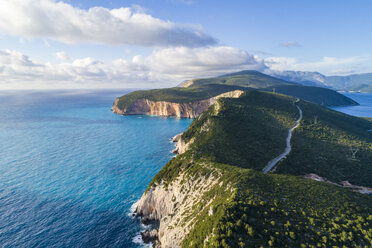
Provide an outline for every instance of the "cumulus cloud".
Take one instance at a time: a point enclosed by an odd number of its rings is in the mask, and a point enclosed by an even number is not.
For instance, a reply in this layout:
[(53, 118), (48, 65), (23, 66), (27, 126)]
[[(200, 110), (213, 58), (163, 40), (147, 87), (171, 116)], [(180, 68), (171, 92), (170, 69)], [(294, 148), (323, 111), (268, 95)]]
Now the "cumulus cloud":
[(155, 71), (156, 71), (168, 74), (172, 74), (181, 78), (187, 76), (191, 78), (193, 77), (208, 76), (214, 76), (223, 73), (245, 69), (260, 70), (264, 69), (266, 67), (261, 59), (255, 56), (250, 55), (246, 51), (231, 47), (225, 46), (218, 46), (220, 47), (192, 48), (181, 47), (164, 49), (155, 51), (146, 59), (145, 63), (152, 66), (150, 67)]
[(57, 59), (61, 60), (63, 61), (68, 60), (70, 59), (68, 55), (64, 52), (57, 52), (55, 55)]
[(301, 46), (298, 42), (294, 41), (288, 41), (290, 42), (286, 42), (279, 44), (283, 47), (292, 48), (298, 47), (302, 47)]
[(368, 61), (369, 58), (366, 56), (356, 56), (352, 57), (341, 58), (331, 57), (323, 57), (320, 61), (310, 62), (299, 62), (296, 58), (288, 57), (272, 57), (266, 58), (264, 64), (272, 70), (282, 71), (286, 70), (301, 71), (315, 71), (327, 74), (344, 74), (350, 72), (350, 69), (360, 67), (361, 63)]
[(148, 46), (177, 46), (198, 47), (216, 44), (216, 40), (205, 32), (200, 26), (192, 26), (180, 25), (167, 21), (162, 20), (154, 17), (141, 11), (136, 11), (137, 7), (133, 8), (127, 8), (109, 9), (101, 7), (95, 7), (85, 10), (74, 7), (67, 3), (50, 0), (0, 0), (0, 32), (18, 36), (31, 38), (38, 37), (51, 39), (66, 43), (87, 43), (110, 44), (122, 44)]
[(193, 48), (177, 47), (179, 48), (168, 48), (155, 51), (147, 57), (143, 57), (139, 55), (135, 56), (130, 60), (119, 58), (109, 63), (105, 63), (96, 59), (88, 57), (88, 58), (77, 59), (69, 63), (65, 62), (55, 64), (49, 63), (39, 63), (16, 51), (8, 50), (0, 50), (0, 84), (0, 88), (4, 88), (5, 83), (11, 89), (11, 83), (16, 83), (22, 86), (26, 84), (31, 87), (33, 83), (46, 86), (51, 85), (58, 88), (63, 88), (75, 83), (75, 87), (121, 87), (125, 88), (152, 87), (163, 87), (176, 85), (181, 81), (198, 77), (216, 76), (224, 73), (246, 69), (250, 69), (261, 70), (265, 68), (264, 61), (241, 50), (230, 47), (223, 46), (221, 47)]
[(119, 58), (110, 62), (106, 63), (91, 57), (76, 59), (72, 61), (62, 61), (58, 63), (40, 63), (19, 52), (10, 50), (0, 50), (0, 88), (35, 88), (38, 84), (39, 88), (85, 88), (110, 87), (133, 88), (167, 87), (174, 86), (184, 80), (195, 78), (215, 76), (246, 69), (257, 70), (266, 72), (291, 70), (298, 71), (318, 71), (327, 75), (348, 72), (369, 58), (359, 57), (341, 58), (325, 57), (321, 60), (316, 62), (299, 62), (296, 58), (282, 57), (271, 57), (263, 59), (252, 55), (243, 50), (226, 46), (219, 47), (191, 48), (182, 47), (168, 48), (156, 50), (147, 56), (136, 55), (129, 59)]

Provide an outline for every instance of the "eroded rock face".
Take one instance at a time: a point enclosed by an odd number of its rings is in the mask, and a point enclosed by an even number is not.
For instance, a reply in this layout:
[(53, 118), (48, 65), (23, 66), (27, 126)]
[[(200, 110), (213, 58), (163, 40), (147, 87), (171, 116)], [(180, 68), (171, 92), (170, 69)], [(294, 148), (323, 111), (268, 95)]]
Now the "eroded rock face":
[[(208, 191), (217, 184), (218, 178), (211, 175), (207, 177), (201, 177), (197, 180), (192, 178), (184, 178), (185, 176), (182, 172), (172, 183), (171, 185), (166, 186), (162, 183), (152, 187), (146, 192), (144, 193), (139, 202), (135, 211), (136, 215), (142, 217), (142, 221), (146, 223), (155, 221), (159, 222), (159, 228), (157, 231), (157, 240), (155, 240), (156, 245), (163, 248), (174, 248), (181, 247), (181, 243), (183, 239), (194, 226), (196, 216), (192, 216), (192, 207), (196, 204), (203, 200), (203, 194)], [(210, 209), (210, 203), (205, 203), (204, 208)], [(145, 237), (151, 236), (152, 241), (154, 241), (154, 237), (148, 232)]]
[(152, 230), (147, 230), (141, 233), (141, 236), (144, 243), (146, 244), (150, 243), (150, 242), (154, 244), (155, 248), (156, 246), (160, 247), (160, 245), (157, 245), (158, 239), (158, 233), (156, 229)]
[(183, 103), (178, 103), (162, 101), (152, 101), (144, 98), (136, 100), (132, 105), (125, 109), (120, 109), (117, 105), (119, 101), (119, 98), (116, 99), (112, 107), (112, 112), (123, 115), (147, 115), (168, 116), (172, 116), (180, 118), (196, 118), (201, 115), (201, 113), (211, 105), (215, 103), (218, 98), (225, 97), (238, 98), (245, 92), (240, 90), (236, 90), (224, 93), (209, 99), (191, 102)]
[(185, 152), (194, 141), (194, 138), (193, 138), (188, 142), (186, 143), (182, 138), (182, 134), (184, 133), (180, 133), (172, 138), (172, 140), (175, 144), (176, 143), (175, 149), (171, 151), (172, 153), (177, 154), (181, 154)]

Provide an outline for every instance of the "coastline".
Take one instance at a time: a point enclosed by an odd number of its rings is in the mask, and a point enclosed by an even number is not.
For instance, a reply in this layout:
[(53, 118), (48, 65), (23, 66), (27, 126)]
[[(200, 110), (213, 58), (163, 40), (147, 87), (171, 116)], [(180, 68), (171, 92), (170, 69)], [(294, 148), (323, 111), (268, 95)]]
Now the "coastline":
[[(158, 236), (158, 225), (156, 220), (150, 221), (143, 220), (142, 216), (137, 212), (138, 205), (141, 200), (142, 196), (138, 200), (133, 203), (129, 210), (130, 210), (129, 214), (132, 218), (139, 219), (141, 227), (141, 230), (137, 234), (132, 240), (133, 243), (141, 245), (143, 247), (148, 248), (153, 247), (151, 248), (161, 247), (161, 245)], [(175, 158), (179, 153), (178, 151), (179, 147), (179, 142), (183, 133), (183, 132), (176, 135), (169, 139), (170, 143), (174, 144), (174, 149), (168, 152), (175, 154), (174, 155)]]

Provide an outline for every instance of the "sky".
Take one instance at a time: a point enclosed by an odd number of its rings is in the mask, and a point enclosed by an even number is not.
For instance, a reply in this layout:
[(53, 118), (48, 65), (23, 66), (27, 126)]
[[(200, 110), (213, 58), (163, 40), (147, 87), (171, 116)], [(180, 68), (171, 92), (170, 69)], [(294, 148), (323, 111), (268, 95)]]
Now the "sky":
[(106, 1), (90, 0), (0, 0), (0, 89), (47, 89), (70, 88), (149, 88), (174, 86), (185, 80), (203, 77), (209, 77), (246, 69), (258, 70), (263, 72), (292, 70), (297, 71), (315, 71), (328, 75), (343, 75), (372, 72), (372, 1), (366, 0), (351, 1), (343, 0), (314, 1), (276, 0), (136, 0), (111, 0)]

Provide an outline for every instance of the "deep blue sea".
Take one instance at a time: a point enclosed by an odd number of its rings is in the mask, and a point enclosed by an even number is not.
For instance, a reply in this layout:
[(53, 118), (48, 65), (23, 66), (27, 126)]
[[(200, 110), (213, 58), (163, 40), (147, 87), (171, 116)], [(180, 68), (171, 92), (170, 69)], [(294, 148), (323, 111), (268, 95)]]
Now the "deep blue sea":
[(358, 93), (341, 93), (348, 97), (356, 101), (360, 104), (360, 106), (356, 106), (342, 107), (332, 108), (338, 111), (343, 112), (347, 114), (362, 117), (372, 117), (372, 94)]
[(187, 119), (166, 118), (143, 116), (121, 116), (113, 114), (110, 109), (115, 97), (126, 92), (122, 90), (117, 92), (101, 91), (84, 91), (0, 92), (0, 247), (70, 247), (138, 247), (142, 245), (132, 242), (142, 228), (139, 221), (131, 217), (130, 208), (139, 199), (154, 175), (161, 169), (172, 156), (170, 152), (175, 146), (169, 142), (171, 137), (185, 130), (192, 121)]

